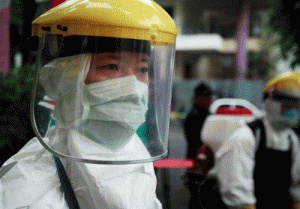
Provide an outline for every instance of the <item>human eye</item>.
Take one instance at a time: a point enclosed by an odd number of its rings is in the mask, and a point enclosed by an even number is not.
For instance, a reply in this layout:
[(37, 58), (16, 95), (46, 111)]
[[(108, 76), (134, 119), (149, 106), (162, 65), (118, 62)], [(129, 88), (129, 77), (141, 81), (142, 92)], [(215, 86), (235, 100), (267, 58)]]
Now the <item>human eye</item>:
[(116, 64), (105, 64), (107, 65), (103, 65), (99, 67), (100, 69), (111, 70), (118, 70), (118, 65)]
[(138, 65), (138, 73), (141, 74), (147, 74), (148, 73), (150, 69), (149, 70), (150, 67), (148, 63), (149, 62), (144, 61), (142, 62)]
[(140, 68), (139, 72), (142, 74), (144, 74), (148, 73), (149, 69), (148, 67), (142, 67), (144, 68)]

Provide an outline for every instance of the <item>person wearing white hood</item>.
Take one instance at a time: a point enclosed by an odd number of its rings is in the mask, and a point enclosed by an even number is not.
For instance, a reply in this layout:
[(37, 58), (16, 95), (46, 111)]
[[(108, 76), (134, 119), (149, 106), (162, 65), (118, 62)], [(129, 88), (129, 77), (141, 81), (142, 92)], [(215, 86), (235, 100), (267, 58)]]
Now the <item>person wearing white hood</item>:
[(295, 132), (291, 129), (299, 120), (300, 96), (300, 73), (292, 72), (287, 72), (277, 76), (266, 84), (264, 88), (264, 116), (246, 124), (234, 132), (229, 139), (224, 142), (218, 155), (219, 162), (216, 169), (219, 182), (220, 192), (223, 202), (227, 208), (271, 208), (286, 209), (291, 208), (296, 209), (300, 209), (300, 146), (299, 139)]
[[(8, 209), (23, 208), (48, 208), (63, 209), (67, 208), (108, 209), (154, 209), (163, 207), (156, 196), (156, 180), (152, 161), (160, 159), (167, 155), (167, 146), (170, 111), (172, 75), (173, 71), (176, 34), (176, 27), (170, 16), (157, 4), (151, 0), (69, 0), (55, 7), (39, 17), (33, 22), (31, 42), (38, 50), (37, 72), (31, 107), (32, 123), (37, 137), (29, 141), (20, 151), (5, 162), (0, 170), (0, 208)], [(47, 112), (49, 119), (46, 127), (38, 119), (39, 114), (45, 114), (45, 109), (40, 107), (38, 98), (49, 98), (56, 104)]]

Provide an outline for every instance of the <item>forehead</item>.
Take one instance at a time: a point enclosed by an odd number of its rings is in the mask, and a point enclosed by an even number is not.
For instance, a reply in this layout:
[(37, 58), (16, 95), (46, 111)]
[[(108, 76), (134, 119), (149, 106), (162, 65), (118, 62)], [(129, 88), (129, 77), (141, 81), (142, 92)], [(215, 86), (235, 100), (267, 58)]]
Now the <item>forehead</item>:
[(130, 61), (138, 61), (147, 62), (149, 58), (147, 54), (143, 53), (125, 52), (110, 52), (106, 53), (101, 53), (93, 54), (93, 58), (92, 56), (93, 61), (99, 62), (109, 60), (113, 60)]

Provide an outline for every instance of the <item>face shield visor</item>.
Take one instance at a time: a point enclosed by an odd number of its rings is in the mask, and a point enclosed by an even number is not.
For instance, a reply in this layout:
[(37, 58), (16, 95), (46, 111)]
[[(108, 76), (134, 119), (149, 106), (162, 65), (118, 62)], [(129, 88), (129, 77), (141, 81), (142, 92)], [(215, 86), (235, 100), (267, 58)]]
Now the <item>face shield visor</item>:
[(174, 45), (153, 43), (149, 41), (119, 38), (84, 36), (65, 36), (53, 34), (42, 35), (39, 41), (39, 54), (36, 79), (31, 108), (33, 126), (39, 140), (47, 150), (59, 157), (81, 162), (105, 164), (124, 164), (155, 161), (167, 156), (168, 137), (170, 113), (171, 91), (173, 73), (174, 55), (175, 50)]
[(299, 112), (300, 102), (298, 98), (296, 98), (282, 94), (275, 93), (265, 100), (265, 105), (266, 115), (267, 117), (270, 121), (276, 128), (281, 129), (292, 127), (298, 123), (299, 121)]

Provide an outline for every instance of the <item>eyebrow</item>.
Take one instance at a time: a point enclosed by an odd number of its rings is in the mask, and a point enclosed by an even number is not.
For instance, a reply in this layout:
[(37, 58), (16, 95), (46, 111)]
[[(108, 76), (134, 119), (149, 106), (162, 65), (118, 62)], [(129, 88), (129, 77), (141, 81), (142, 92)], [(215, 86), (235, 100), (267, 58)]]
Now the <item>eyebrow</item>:
[(121, 60), (121, 55), (106, 55), (105, 58), (113, 59), (120, 60)]

